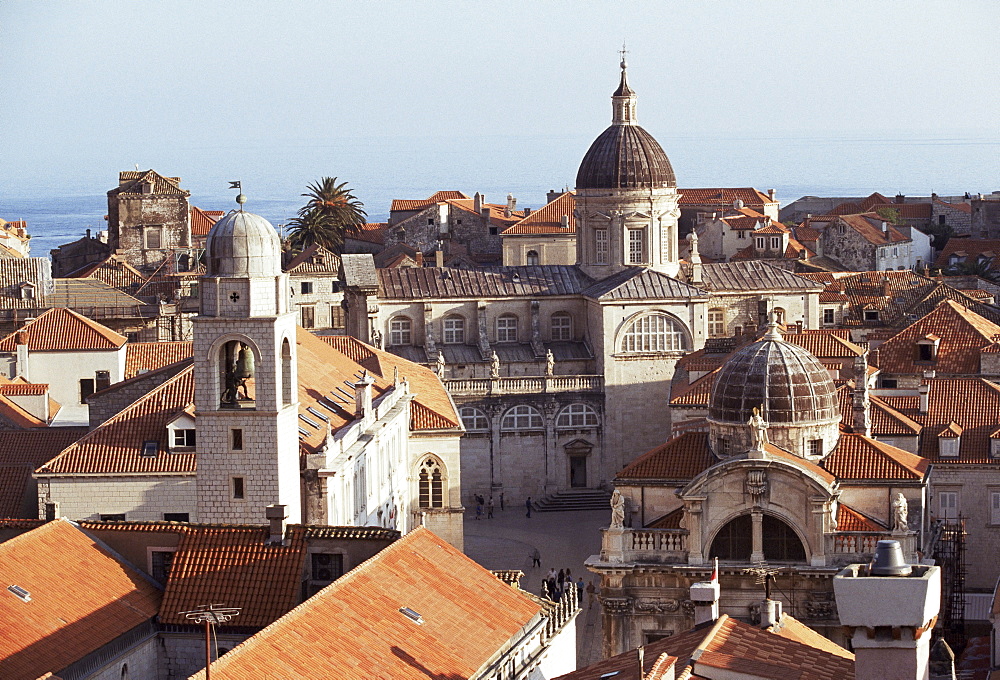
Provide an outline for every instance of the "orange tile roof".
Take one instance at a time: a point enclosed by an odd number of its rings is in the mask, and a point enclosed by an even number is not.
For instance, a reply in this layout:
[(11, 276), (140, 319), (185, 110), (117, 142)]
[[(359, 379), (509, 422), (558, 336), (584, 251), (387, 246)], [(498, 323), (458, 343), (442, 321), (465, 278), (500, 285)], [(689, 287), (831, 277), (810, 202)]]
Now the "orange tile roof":
[[(950, 300), (944, 300), (932, 311), (878, 346), (877, 360), (872, 362), (886, 374), (922, 374), (927, 368), (933, 368), (940, 374), (955, 374), (974, 375), (979, 373), (980, 350), (992, 344), (994, 336), (1000, 336), (1000, 326)], [(919, 362), (916, 346), (917, 342), (930, 334), (940, 337), (936, 360), (932, 362)]]
[(91, 350), (113, 350), (119, 348), (126, 343), (127, 338), (98, 323), (87, 318), (71, 310), (63, 308), (50, 308), (15, 332), (0, 340), (0, 352), (16, 352), (16, 339), (21, 333), (30, 351)]
[(946, 202), (936, 198), (934, 198), (932, 203), (939, 205), (966, 213), (971, 215), (972, 209), (971, 204), (963, 202), (955, 203)]
[(804, 348), (818, 358), (847, 358), (852, 359), (863, 354), (865, 350), (840, 334), (818, 330), (800, 333), (789, 333), (783, 335), (783, 340), (797, 345)]
[[(708, 406), (710, 402), (711, 390), (720, 367), (718, 366), (688, 385), (681, 386), (676, 394), (672, 395), (669, 403), (673, 406)], [(699, 370), (697, 366), (689, 366), (687, 370)]]
[(345, 238), (375, 243), (373, 244), (383, 245), (385, 241), (385, 232), (387, 225), (386, 221), (376, 223), (366, 223), (358, 226), (358, 229), (353, 233), (347, 234)]
[(34, 497), (34, 487), (29, 485), (33, 470), (41, 465), (88, 432), (86, 427), (67, 427), (47, 428), (36, 429), (0, 430), (0, 504), (0, 518), (37, 517), (37, 497), (29, 508), (25, 508), (26, 493)]
[(119, 187), (108, 191), (108, 195), (143, 195), (142, 184), (148, 181), (152, 186), (152, 194), (159, 195), (189, 196), (190, 192), (179, 188), (180, 177), (166, 177), (150, 169), (146, 171), (123, 171), (119, 173)]
[(989, 262), (991, 270), (1000, 266), (997, 256), (1000, 252), (1000, 239), (958, 238), (953, 237), (948, 240), (934, 263), (935, 267), (946, 269), (951, 266), (950, 260), (952, 255), (960, 257), (962, 262), (974, 262), (981, 256)]
[(284, 267), (284, 271), (297, 274), (311, 273), (336, 274), (340, 267), (340, 256), (319, 244), (311, 244), (287, 263)]
[[(503, 231), (502, 236), (533, 234), (546, 234), (567, 235), (576, 233), (576, 225), (574, 213), (575, 204), (573, 196), (574, 192), (565, 192), (554, 200)], [(563, 216), (568, 217), (568, 226), (563, 228), (562, 221)]]
[(687, 188), (676, 190), (681, 196), (679, 203), (680, 207), (693, 206), (712, 206), (726, 209), (732, 207), (734, 201), (739, 200), (743, 202), (744, 206), (753, 206), (762, 207), (766, 204), (775, 203), (767, 195), (753, 188)]
[(102, 261), (86, 265), (68, 274), (63, 278), (90, 278), (99, 280), (114, 288), (125, 290), (130, 290), (140, 287), (146, 280), (142, 274), (128, 263), (114, 255), (112, 255)]
[[(489, 209), (490, 223), (502, 228), (510, 226), (518, 222), (527, 217), (524, 210), (517, 210), (511, 211), (509, 218), (506, 213), (507, 204), (489, 204), (483, 203), (482, 206)], [(468, 212), (476, 215), (474, 208), (474, 199), (457, 199), (447, 201), (451, 206)]]
[[(0, 544), (0, 602), (0, 678), (35, 678), (52, 669), (62, 669), (152, 618), (158, 613), (161, 597), (159, 590), (141, 574), (117, 559), (104, 547), (65, 520), (56, 520)], [(23, 602), (5, 588), (9, 584), (17, 585), (30, 592), (31, 602)]]
[[(428, 530), (420, 526), (212, 664), (211, 673), (214, 680), (236, 680), (266, 677), (281, 678), (329, 678), (382, 677), (396, 680), (438, 678), (469, 678), (515, 639), (543, 610), (528, 594), (506, 584)], [(417, 612), (424, 622), (419, 625), (399, 611), (405, 607)], [(204, 678), (204, 670), (192, 678)]]
[(704, 432), (687, 432), (641, 455), (617, 474), (616, 480), (628, 480), (659, 479), (683, 481), (692, 479), (700, 473), (717, 462), (708, 447), (708, 434)]
[(469, 199), (470, 197), (460, 191), (437, 191), (428, 198), (423, 200), (394, 199), (391, 204), (390, 211), (407, 211), (420, 210), (430, 205), (449, 200), (460, 199)]
[[(861, 214), (840, 215), (839, 221), (854, 230), (868, 242), (875, 245), (883, 245), (889, 243), (897, 243), (911, 241), (910, 237), (906, 236), (876, 213), (865, 213)], [(887, 231), (883, 231), (884, 224)]]
[(926, 475), (930, 462), (922, 457), (860, 434), (843, 432), (836, 448), (823, 462), (823, 467), (841, 480), (921, 480)]
[[(923, 426), (891, 406), (881, 398), (873, 395), (869, 397), (870, 404), (869, 413), (873, 436), (879, 437), (896, 435), (913, 436), (918, 436)], [(855, 383), (852, 379), (838, 388), (838, 396), (842, 416), (841, 427), (848, 431), (853, 431), (853, 391)]]
[[(152, 390), (73, 444), (38, 469), (38, 474), (68, 474), (81, 473), (104, 474), (141, 473), (153, 474), (176, 473), (193, 475), (195, 471), (195, 453), (173, 453), (168, 450), (166, 425), (192, 402), (194, 393), (193, 364)], [(156, 457), (142, 456), (144, 441), (158, 441), (159, 447)]]
[(194, 206), (190, 206), (190, 224), (192, 236), (206, 236), (214, 225), (225, 213), (222, 211), (209, 211), (203, 210)]
[(169, 342), (129, 342), (126, 347), (126, 362), (124, 378), (128, 379), (146, 372), (150, 372), (185, 359), (193, 358), (193, 341), (171, 341)]

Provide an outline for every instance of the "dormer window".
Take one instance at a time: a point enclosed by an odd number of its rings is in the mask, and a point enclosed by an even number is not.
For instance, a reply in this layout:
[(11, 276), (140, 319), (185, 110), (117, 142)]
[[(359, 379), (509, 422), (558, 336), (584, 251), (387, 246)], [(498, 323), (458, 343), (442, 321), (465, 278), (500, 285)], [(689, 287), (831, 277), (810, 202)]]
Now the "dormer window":
[(959, 445), (960, 438), (947, 438), (943, 437), (939, 439), (939, 451), (941, 457), (958, 457)]
[(171, 444), (171, 448), (193, 448), (196, 444), (196, 429), (174, 429)]
[(992, 458), (1000, 458), (1000, 430), (997, 430), (991, 435), (990, 440), (990, 454)]
[(28, 282), (23, 282), (20, 287), (20, 293), (21, 299), (29, 300), (30, 299), (35, 299), (35, 284)]
[(938, 349), (940, 342), (940, 337), (932, 334), (928, 334), (923, 338), (917, 341), (917, 361), (928, 362), (933, 362), (937, 360)]

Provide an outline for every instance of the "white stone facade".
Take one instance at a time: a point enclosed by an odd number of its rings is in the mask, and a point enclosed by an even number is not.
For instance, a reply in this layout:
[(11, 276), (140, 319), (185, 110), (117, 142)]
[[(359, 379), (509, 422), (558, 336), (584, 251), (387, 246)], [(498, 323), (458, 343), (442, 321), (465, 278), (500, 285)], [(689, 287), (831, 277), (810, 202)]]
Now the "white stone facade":
[(167, 475), (141, 475), (115, 476), (50, 475), (38, 478), (39, 517), (46, 517), (46, 503), (58, 502), (58, 515), (73, 520), (98, 520), (107, 515), (123, 515), (127, 521), (162, 521), (166, 513), (188, 513), (190, 522), (202, 521), (198, 515), (198, 489), (194, 475), (181, 474)]

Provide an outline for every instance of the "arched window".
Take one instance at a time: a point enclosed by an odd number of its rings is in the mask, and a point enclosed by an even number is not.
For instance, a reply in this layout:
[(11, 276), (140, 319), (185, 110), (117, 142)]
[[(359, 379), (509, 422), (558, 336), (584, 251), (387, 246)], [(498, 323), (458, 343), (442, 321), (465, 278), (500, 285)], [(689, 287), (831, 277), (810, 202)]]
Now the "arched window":
[(557, 417), (556, 424), (556, 428), (571, 428), (596, 427), (599, 423), (597, 414), (592, 407), (587, 404), (579, 403), (575, 404), (571, 404), (562, 409)]
[(517, 342), (518, 338), (518, 320), (516, 316), (511, 314), (505, 314), (497, 318), (496, 323), (496, 341), (501, 343), (506, 342)]
[(239, 408), (252, 407), (255, 400), (255, 357), (252, 347), (238, 340), (233, 340), (224, 343), (219, 349), (220, 395), (221, 408)]
[(552, 315), (550, 320), (551, 324), (551, 341), (568, 341), (572, 339), (572, 317), (567, 312), (557, 312)]
[(443, 477), (440, 464), (434, 458), (428, 458), (421, 464), (419, 475), (419, 507), (424, 508), (443, 508)]
[[(781, 519), (764, 514), (761, 524), (761, 543), (765, 560), (770, 561), (785, 561), (802, 562), (806, 559), (805, 550), (796, 533)], [(753, 522), (750, 515), (741, 515), (724, 526), (715, 537), (711, 547), (710, 555), (724, 560), (735, 561), (748, 561), (751, 555), (753, 540)]]
[(725, 313), (723, 309), (719, 308), (713, 308), (708, 311), (708, 331), (709, 337), (726, 337), (726, 332)]
[(749, 561), (752, 551), (752, 520), (750, 515), (741, 515), (723, 526), (713, 541), (710, 552), (710, 556), (729, 561)]
[(531, 250), (526, 253), (526, 265), (539, 265), (539, 256), (537, 251)]
[(286, 405), (290, 404), (294, 401), (293, 396), (292, 365), (290, 344), (287, 338), (282, 341), (281, 353), (282, 369), (282, 403)]
[(459, 315), (449, 315), (444, 320), (444, 342), (447, 344), (465, 344), (465, 318)]
[(460, 416), (465, 427), (469, 431), (485, 431), (489, 430), (489, 420), (485, 414), (479, 409), (472, 407), (462, 407), (460, 410)]
[(660, 313), (654, 313), (639, 317), (629, 324), (623, 336), (620, 350), (627, 353), (658, 352), (684, 350), (684, 331), (680, 323), (670, 316)]
[(792, 561), (801, 562), (806, 560), (804, 548), (797, 534), (784, 521), (769, 515), (764, 515), (762, 525), (762, 544), (765, 560), (782, 561)]
[(390, 346), (408, 345), (412, 344), (412, 323), (410, 319), (404, 316), (400, 316), (393, 318), (390, 322), (390, 333), (389, 342)]
[(510, 431), (534, 429), (542, 429), (544, 426), (541, 414), (534, 408), (528, 405), (518, 405), (508, 410), (503, 417), (501, 424), (501, 430), (506, 431)]

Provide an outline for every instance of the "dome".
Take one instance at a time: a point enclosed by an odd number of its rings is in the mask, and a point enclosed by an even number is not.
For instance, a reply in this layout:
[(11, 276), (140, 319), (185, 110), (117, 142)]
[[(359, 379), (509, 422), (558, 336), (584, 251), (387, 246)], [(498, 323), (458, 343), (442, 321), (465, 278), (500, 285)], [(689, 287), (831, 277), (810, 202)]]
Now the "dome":
[(633, 124), (613, 124), (594, 141), (581, 162), (576, 181), (576, 189), (640, 189), (676, 187), (676, 178), (669, 160), (659, 143), (640, 126)]
[(207, 236), (206, 245), (207, 275), (229, 277), (273, 277), (281, 274), (281, 246), (279, 237), (273, 226), (264, 218), (241, 210), (231, 212), (216, 222)]
[(738, 350), (722, 367), (713, 385), (710, 399), (708, 420), (716, 436), (712, 439), (738, 434), (738, 439), (747, 440), (749, 433), (748, 423), (754, 409), (763, 406), (762, 415), (769, 427), (767, 433), (770, 442), (802, 457), (819, 458), (831, 452), (839, 438), (840, 408), (835, 386), (828, 372), (816, 357), (800, 346), (783, 341), (773, 324), (764, 339)]

